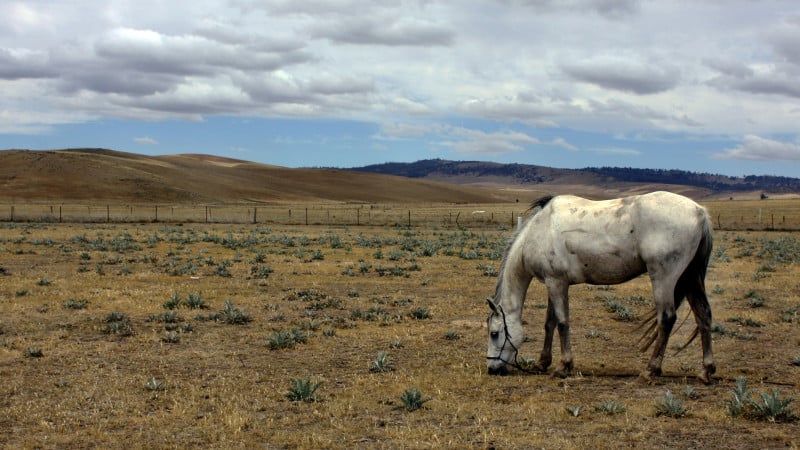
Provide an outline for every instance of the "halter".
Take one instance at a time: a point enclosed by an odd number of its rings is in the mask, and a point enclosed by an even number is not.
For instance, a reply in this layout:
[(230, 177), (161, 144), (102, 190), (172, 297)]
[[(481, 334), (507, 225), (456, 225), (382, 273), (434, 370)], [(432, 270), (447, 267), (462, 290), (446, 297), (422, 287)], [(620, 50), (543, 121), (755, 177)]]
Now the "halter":
[[(519, 364), (517, 359), (518, 355), (518, 349), (510, 339), (506, 318), (504, 310), (500, 307), (499, 311), (502, 318), (505, 337), (499, 353), (498, 355), (493, 357), (487, 356), (486, 360), (498, 360), (523, 372), (530, 373), (537, 373), (537, 372), (523, 367)], [(502, 358), (503, 351), (507, 343), (509, 344), (514, 351), (514, 361), (508, 361)]]

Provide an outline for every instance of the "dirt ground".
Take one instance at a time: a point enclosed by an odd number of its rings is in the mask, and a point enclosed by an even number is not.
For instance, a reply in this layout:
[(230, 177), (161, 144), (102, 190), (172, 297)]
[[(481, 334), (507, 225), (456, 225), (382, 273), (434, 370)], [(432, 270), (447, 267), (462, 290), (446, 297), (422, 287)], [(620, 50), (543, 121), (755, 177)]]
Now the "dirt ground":
[[(570, 290), (575, 375), (565, 379), (513, 371), (503, 378), (486, 374), (486, 298), (493, 293), (497, 270), (511, 231), (502, 227), (486, 229), (169, 224), (0, 224), (0, 446), (7, 448), (244, 448), (797, 448), (800, 444), (800, 422), (732, 414), (729, 406), (738, 377), (746, 378), (754, 400), (767, 393), (783, 399), (800, 397), (800, 233), (718, 232), (707, 284), (714, 317), (717, 382), (707, 387), (693, 378), (701, 366), (699, 341), (673, 356), (692, 331), (692, 318), (674, 333), (664, 365), (664, 376), (647, 385), (636, 378), (648, 359), (637, 351), (638, 326), (652, 306), (647, 276), (616, 286), (575, 286)], [(529, 287), (522, 358), (539, 356), (545, 300), (543, 287), (535, 282)], [(657, 412), (668, 390), (687, 411), (674, 416)], [(305, 383), (317, 387), (311, 401), (292, 401), (286, 392)], [(417, 410), (409, 399), (416, 388), (424, 401)], [(800, 415), (800, 402), (793, 402), (787, 411)], [(628, 312), (624, 318), (609, 306), (613, 303)], [(685, 305), (679, 312), (679, 323), (689, 312)]]

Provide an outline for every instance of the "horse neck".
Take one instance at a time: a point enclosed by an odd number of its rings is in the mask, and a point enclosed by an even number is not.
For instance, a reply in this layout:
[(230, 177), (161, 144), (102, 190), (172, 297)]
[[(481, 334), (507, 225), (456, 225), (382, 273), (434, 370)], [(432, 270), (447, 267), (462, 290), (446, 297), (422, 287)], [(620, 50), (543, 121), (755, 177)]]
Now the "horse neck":
[(522, 250), (523, 247), (518, 238), (510, 247), (502, 264), (498, 278), (495, 295), (495, 300), (503, 309), (508, 315), (513, 316), (520, 317), (524, 303), (527, 290), (532, 280), (532, 275), (524, 268)]

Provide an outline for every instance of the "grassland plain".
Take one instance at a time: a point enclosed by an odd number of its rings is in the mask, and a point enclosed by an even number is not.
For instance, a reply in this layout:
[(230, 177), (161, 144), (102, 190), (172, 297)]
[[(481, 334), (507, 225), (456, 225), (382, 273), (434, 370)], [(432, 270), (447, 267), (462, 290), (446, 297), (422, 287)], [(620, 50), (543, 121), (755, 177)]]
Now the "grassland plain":
[[(469, 230), (452, 226), (382, 227), (192, 224), (104, 224), (0, 223), (0, 445), (9, 448), (65, 447), (237, 448), (797, 448), (800, 444), (800, 423), (791, 419), (800, 409), (796, 403), (783, 406), (784, 415), (734, 414), (731, 405), (737, 377), (748, 380), (753, 402), (764, 396), (785, 401), (800, 396), (800, 239), (798, 232), (717, 231), (716, 248), (707, 283), (714, 315), (714, 341), (719, 383), (707, 387), (692, 378), (701, 365), (699, 343), (665, 359), (665, 375), (648, 386), (636, 378), (648, 358), (636, 351), (639, 321), (651, 308), (649, 281), (644, 276), (620, 286), (575, 286), (571, 291), (576, 375), (565, 380), (514, 371), (504, 378), (486, 375), (485, 298), (493, 293), (496, 273), (510, 233), (509, 224)], [(546, 297), (542, 286), (534, 281), (528, 293), (523, 358), (539, 354)], [(692, 330), (691, 319), (674, 334), (671, 347), (684, 342)], [(673, 414), (661, 411), (667, 390), (681, 407)]]

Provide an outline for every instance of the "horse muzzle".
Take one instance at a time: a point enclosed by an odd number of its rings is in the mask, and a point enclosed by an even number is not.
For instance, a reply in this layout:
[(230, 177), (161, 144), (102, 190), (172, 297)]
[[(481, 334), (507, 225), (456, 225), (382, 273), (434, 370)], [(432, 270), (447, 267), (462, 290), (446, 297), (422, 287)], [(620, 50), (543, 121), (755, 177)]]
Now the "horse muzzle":
[(492, 367), (490, 366), (486, 369), (488, 369), (488, 374), (491, 375), (495, 375), (504, 376), (508, 374), (509, 372), (508, 367), (504, 364), (497, 367)]

